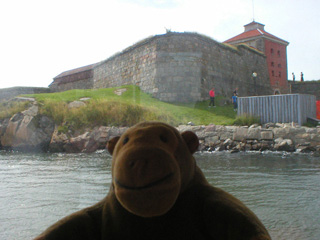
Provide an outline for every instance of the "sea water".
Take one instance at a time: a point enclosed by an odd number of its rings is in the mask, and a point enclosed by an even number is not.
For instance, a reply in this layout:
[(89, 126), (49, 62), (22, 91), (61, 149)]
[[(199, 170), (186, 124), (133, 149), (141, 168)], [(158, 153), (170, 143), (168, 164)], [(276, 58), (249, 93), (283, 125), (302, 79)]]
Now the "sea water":
[[(111, 156), (104, 151), (88, 154), (31, 154), (0, 152), (0, 240), (31, 239), (39, 234), (50, 225), (65, 216), (78, 210), (93, 205), (107, 195), (111, 180)], [(195, 154), (198, 164), (211, 184), (229, 192), (238, 198), (254, 211), (264, 224), (274, 240), (282, 239), (299, 240), (315, 240), (320, 239), (320, 158), (307, 154), (265, 153), (242, 153), (215, 152), (211, 153), (199, 153)]]

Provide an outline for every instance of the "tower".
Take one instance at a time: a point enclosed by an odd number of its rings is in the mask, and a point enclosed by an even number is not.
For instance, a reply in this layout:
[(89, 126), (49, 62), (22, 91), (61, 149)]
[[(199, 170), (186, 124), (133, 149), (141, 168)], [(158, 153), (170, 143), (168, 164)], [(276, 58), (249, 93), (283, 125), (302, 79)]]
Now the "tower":
[(254, 21), (244, 26), (244, 32), (236, 36), (225, 41), (227, 43), (234, 45), (242, 44), (246, 44), (262, 52), (266, 55), (267, 65), (268, 70), (269, 74), (270, 84), (275, 94), (284, 93), (289, 93), (287, 78), (287, 51), (286, 49), (289, 43), (269, 33), (264, 30), (264, 25), (260, 23)]

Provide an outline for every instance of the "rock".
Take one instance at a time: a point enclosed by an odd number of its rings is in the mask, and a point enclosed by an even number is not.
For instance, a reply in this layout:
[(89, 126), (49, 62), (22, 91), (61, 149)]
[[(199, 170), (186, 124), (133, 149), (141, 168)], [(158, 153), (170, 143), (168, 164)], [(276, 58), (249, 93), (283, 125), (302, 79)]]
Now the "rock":
[(51, 138), (52, 134), (54, 130), (54, 124), (53, 120), (45, 116), (38, 114), (38, 108), (36, 105), (32, 105), (30, 108), (20, 113), (15, 114), (8, 122), (6, 128), (1, 130), (4, 132), (1, 138), (1, 144), (3, 148), (8, 149), (18, 150), (25, 151), (47, 151)]
[(191, 131), (191, 126), (185, 125), (180, 125), (176, 128), (179, 132), (190, 131)]
[(86, 104), (82, 101), (75, 101), (70, 103), (69, 102), (68, 107), (69, 109), (76, 108), (78, 108), (86, 106)]
[(248, 131), (247, 132), (247, 137), (245, 138), (249, 139), (260, 140), (261, 138), (261, 130), (262, 129), (258, 128), (249, 127)]
[(204, 140), (204, 141), (206, 145), (212, 147), (210, 146), (214, 146), (220, 143), (220, 140), (218, 136), (209, 136), (211, 137), (206, 137)]
[(0, 149), (4, 148), (3, 147), (1, 141), (1, 139), (5, 132), (8, 125), (9, 119), (10, 118), (8, 118), (0, 120)]
[(288, 139), (285, 139), (279, 138), (275, 140), (275, 144), (274, 147), (276, 151), (284, 151), (291, 152), (295, 151), (295, 148), (293, 144), (292, 140)]
[(243, 143), (241, 142), (237, 144), (232, 150), (241, 151), (246, 151), (246, 143)]
[(260, 151), (265, 151), (273, 149), (272, 148), (272, 142), (263, 142), (262, 141), (261, 146), (259, 150)]
[(0, 120), (0, 139), (1, 137), (5, 132), (8, 124), (8, 123), (10, 119), (9, 118), (5, 118), (7, 119)]
[(15, 98), (11, 99), (11, 101), (22, 102), (35, 102), (35, 98), (21, 97), (13, 97)]
[(121, 88), (116, 90), (115, 89), (114, 93), (119, 96), (120, 96), (125, 92), (128, 90), (125, 88)]
[(230, 153), (235, 153), (240, 152), (238, 151), (240, 150), (235, 148), (231, 150)]
[(65, 152), (70, 153), (78, 153), (82, 152), (85, 147), (86, 144), (89, 140), (89, 132), (87, 132), (83, 134), (76, 137), (70, 138), (70, 139), (64, 146)]
[(273, 132), (272, 130), (268, 130), (265, 129), (261, 130), (261, 140), (273, 140), (274, 137)]
[(209, 149), (210, 148), (205, 145), (203, 140), (199, 140), (199, 146), (198, 150), (200, 151), (204, 151)]
[(188, 125), (190, 126), (194, 126), (196, 125), (192, 122), (188, 122), (187, 126)]
[(257, 142), (252, 143), (251, 146), (251, 150), (254, 151), (259, 151), (261, 148), (261, 144), (260, 143), (256, 141)]
[(309, 146), (312, 144), (309, 142), (304, 142), (300, 144), (297, 144), (297, 147), (301, 147), (302, 145), (302, 147)]
[(247, 127), (238, 127), (240, 128), (236, 128), (234, 133), (233, 134), (233, 140), (237, 141), (241, 141), (247, 139), (248, 129)]
[(297, 151), (303, 153), (307, 153), (314, 152), (317, 150), (313, 147), (309, 146), (301, 146), (297, 148)]
[(284, 128), (285, 125), (282, 123), (276, 123), (275, 126), (277, 128)]
[[(203, 130), (199, 130), (201, 131), (197, 131), (195, 132), (199, 139), (200, 140), (206, 140), (204, 139), (208, 136), (207, 133)], [(210, 135), (212, 135), (211, 133)]]
[(90, 132), (86, 132), (77, 136), (68, 138), (65, 134), (62, 133), (58, 134), (56, 130), (51, 140), (49, 151), (54, 152), (61, 151), (69, 153), (78, 153), (82, 152), (86, 153), (90, 153), (100, 149), (105, 149), (107, 141), (113, 137), (121, 135), (127, 128), (123, 128), (109, 127), (102, 126), (94, 129)]
[(227, 139), (232, 139), (235, 129), (239, 127), (231, 126), (216, 126), (217, 135), (219, 136), (221, 141), (225, 141)]
[(245, 146), (244, 151), (250, 151), (252, 147), (253, 146), (249, 143), (246, 143)]
[(38, 113), (38, 106), (36, 105), (32, 105), (31, 107), (26, 110), (25, 110), (21, 113), (25, 116), (31, 116), (33, 117), (37, 115)]
[(82, 98), (80, 98), (80, 101), (87, 101), (91, 99), (92, 98), (86, 97)]
[(212, 124), (208, 125), (205, 127), (205, 132), (207, 133), (211, 132), (215, 132), (216, 130), (216, 125)]
[(222, 143), (220, 145), (220, 150), (219, 148), (220, 152), (222, 149), (225, 150), (229, 150), (233, 148), (234, 147), (234, 143), (231, 139), (227, 139)]
[(317, 128), (305, 128), (305, 132), (311, 134), (317, 134), (318, 133)]
[(118, 128), (116, 127), (112, 127), (108, 129), (109, 134), (109, 138), (111, 138), (122, 135), (122, 133), (123, 133), (127, 130), (125, 129), (129, 129), (126, 127), (122, 127)]
[(81, 151), (87, 153), (94, 152), (99, 149), (104, 149), (106, 146), (107, 142), (109, 139), (109, 127), (103, 127), (103, 126), (99, 128), (90, 133), (90, 136), (88, 141), (85, 145), (83, 150)]
[(269, 129), (267, 128), (272, 128), (276, 127), (276, 124), (274, 123), (265, 123), (263, 126), (263, 128)]
[(66, 134), (62, 133), (59, 133), (57, 129), (55, 129), (50, 142), (49, 147), (49, 152), (65, 152), (65, 146), (69, 141), (69, 140)]
[(320, 133), (316, 133), (318, 134), (310, 134), (310, 139), (315, 142), (319, 142), (320, 144)]
[(274, 138), (286, 138), (287, 134), (288, 134), (288, 130), (284, 128), (282, 128), (278, 127), (280, 128), (275, 128), (272, 130), (274, 135)]

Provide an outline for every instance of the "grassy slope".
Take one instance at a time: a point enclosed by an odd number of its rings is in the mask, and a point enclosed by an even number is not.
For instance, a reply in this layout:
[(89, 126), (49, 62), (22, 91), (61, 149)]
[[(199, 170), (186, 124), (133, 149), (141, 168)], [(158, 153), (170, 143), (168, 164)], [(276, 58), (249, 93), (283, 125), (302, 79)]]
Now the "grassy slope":
[[(106, 106), (108, 102), (114, 105), (117, 104), (118, 111), (125, 109), (128, 109), (128, 105), (140, 106), (152, 112), (157, 112), (151, 119), (145, 119), (145, 117), (139, 120), (157, 120), (155, 116), (165, 116), (165, 117), (159, 120), (167, 121), (171, 124), (177, 125), (192, 122), (197, 125), (203, 124), (206, 125), (212, 123), (222, 125), (233, 125), (236, 115), (231, 106), (218, 106), (215, 108), (208, 108), (208, 101), (184, 104), (180, 103), (168, 103), (162, 102), (141, 91), (138, 87), (129, 85), (117, 88), (86, 90), (72, 90), (64, 92), (44, 94), (25, 95), (31, 97), (35, 97), (42, 107), (51, 103), (51, 106), (55, 106), (68, 103), (83, 98), (90, 98), (90, 103), (102, 103)], [(127, 89), (121, 96), (115, 95), (114, 90), (125, 88)], [(58, 109), (56, 113), (57, 114), (61, 113), (62, 109)], [(88, 114), (83, 112), (80, 114)], [(89, 103), (88, 106), (92, 106)]]

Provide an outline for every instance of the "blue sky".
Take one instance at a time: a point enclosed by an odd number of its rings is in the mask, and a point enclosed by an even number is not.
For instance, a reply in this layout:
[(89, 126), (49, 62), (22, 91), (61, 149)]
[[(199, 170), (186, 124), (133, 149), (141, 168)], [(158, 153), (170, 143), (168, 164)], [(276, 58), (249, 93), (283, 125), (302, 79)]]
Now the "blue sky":
[[(0, 88), (19, 86), (33, 86), (46, 87), (52, 82), (52, 78), (64, 71), (101, 61), (139, 41), (150, 36), (165, 33), (167, 29), (178, 32), (198, 32), (221, 42), (243, 32), (243, 26), (253, 20), (253, 0), (111, 0), (15, 0), (13, 1), (1, 1), (0, 6), (0, 22), (1, 26), (0, 47)], [(320, 46), (318, 42), (320, 37), (318, 12), (320, 8), (320, 0), (254, 0), (254, 15), (255, 21), (265, 24), (266, 31), (290, 42), (287, 49), (288, 57), (288, 77), (291, 78), (291, 73), (295, 72), (297, 79), (302, 71), (306, 80), (320, 80), (319, 62)]]

